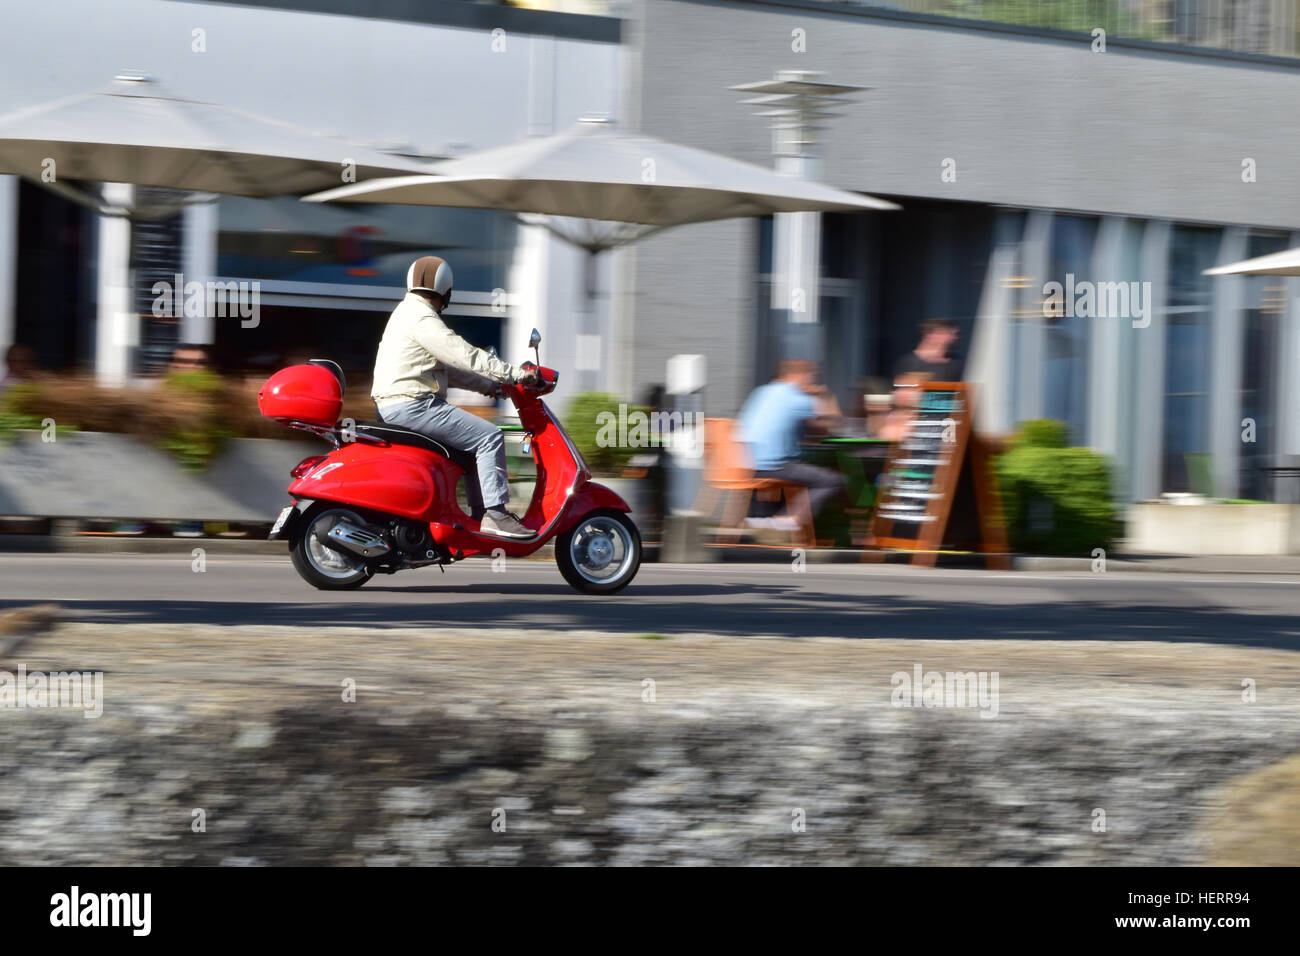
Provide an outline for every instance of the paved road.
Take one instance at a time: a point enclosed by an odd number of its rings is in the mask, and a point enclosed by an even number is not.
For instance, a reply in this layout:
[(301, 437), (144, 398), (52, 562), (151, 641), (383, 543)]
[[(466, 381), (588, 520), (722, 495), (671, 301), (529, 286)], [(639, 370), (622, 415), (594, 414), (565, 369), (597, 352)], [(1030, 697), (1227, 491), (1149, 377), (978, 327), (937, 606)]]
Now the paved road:
[(486, 561), (470, 560), (442, 574), (432, 568), (377, 579), (360, 591), (337, 593), (314, 591), (297, 577), (287, 557), (209, 556), (204, 573), (193, 571), (188, 551), (175, 556), (0, 554), (0, 610), (46, 600), (65, 604), (74, 619), (99, 622), (402, 626), (539, 627), (632, 633), (815, 636), (854, 638), (1149, 640), (1222, 643), (1249, 647), (1300, 649), (1300, 580), (1262, 575), (1211, 576), (1150, 573), (1000, 573), (971, 570), (919, 570), (901, 566), (808, 565), (804, 574), (779, 565), (644, 566), (635, 584), (614, 598), (592, 598), (572, 592), (550, 562), (516, 561), (497, 574)]

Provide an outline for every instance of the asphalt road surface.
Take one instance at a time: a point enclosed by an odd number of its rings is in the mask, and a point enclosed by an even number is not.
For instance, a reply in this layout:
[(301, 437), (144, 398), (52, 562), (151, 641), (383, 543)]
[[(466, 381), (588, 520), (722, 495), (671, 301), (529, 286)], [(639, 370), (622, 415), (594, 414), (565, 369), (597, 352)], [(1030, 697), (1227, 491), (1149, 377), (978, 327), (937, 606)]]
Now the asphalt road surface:
[(441, 574), (435, 567), (377, 578), (357, 592), (320, 592), (301, 581), (285, 557), (209, 555), (203, 572), (197, 572), (188, 551), (173, 556), (0, 554), (0, 610), (44, 601), (59, 602), (70, 620), (103, 623), (327, 626), (581, 629), (633, 634), (706, 632), (720, 635), (801, 637), (1202, 642), (1285, 650), (1300, 649), (1300, 577), (1139, 572), (1000, 572), (914, 569), (906, 566), (807, 565), (802, 573), (783, 565), (645, 565), (630, 588), (615, 597), (588, 597), (571, 590), (550, 561), (513, 561), (497, 573), (487, 560), (469, 560)]

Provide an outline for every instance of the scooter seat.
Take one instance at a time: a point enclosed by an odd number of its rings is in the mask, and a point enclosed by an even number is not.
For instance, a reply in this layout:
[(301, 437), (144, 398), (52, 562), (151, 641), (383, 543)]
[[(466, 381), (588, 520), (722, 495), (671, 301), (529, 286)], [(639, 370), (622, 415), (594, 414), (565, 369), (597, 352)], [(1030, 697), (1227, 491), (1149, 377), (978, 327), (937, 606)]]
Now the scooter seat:
[(353, 426), (354, 432), (359, 435), (394, 444), (422, 448), (434, 452), (458, 463), (468, 454), (452, 449), (433, 439), (420, 433), (393, 425), (375, 422), (356, 422)]

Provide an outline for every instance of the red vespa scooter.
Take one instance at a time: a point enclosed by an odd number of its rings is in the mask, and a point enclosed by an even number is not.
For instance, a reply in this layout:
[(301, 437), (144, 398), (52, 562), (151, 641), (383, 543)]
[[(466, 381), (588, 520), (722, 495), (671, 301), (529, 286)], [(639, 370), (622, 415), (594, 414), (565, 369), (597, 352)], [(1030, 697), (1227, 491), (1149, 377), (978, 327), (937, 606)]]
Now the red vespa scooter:
[[(305, 458), (292, 469), (288, 492), (295, 501), (279, 514), (269, 538), (287, 541), (295, 568), (307, 582), (322, 590), (359, 588), (376, 574), (451, 563), (476, 555), (524, 557), (556, 538), (556, 560), (563, 577), (579, 592), (610, 595), (629, 585), (639, 569), (642, 545), (627, 502), (608, 488), (592, 481), (585, 461), (541, 397), (554, 390), (559, 376), (554, 370), (525, 363), (539, 372), (537, 386), (504, 385), (501, 392), (515, 403), (525, 434), (524, 452), (531, 451), (537, 467), (537, 484), (522, 523), (539, 534), (524, 541), (480, 532), (479, 523), (458, 507), (456, 485), (474, 459), (416, 432), (383, 423), (339, 421), (345, 384), (340, 366), (326, 359), (275, 372), (258, 393), (261, 415), (326, 439), (335, 447), (329, 454)], [(536, 350), (541, 338), (535, 329), (528, 345)]]

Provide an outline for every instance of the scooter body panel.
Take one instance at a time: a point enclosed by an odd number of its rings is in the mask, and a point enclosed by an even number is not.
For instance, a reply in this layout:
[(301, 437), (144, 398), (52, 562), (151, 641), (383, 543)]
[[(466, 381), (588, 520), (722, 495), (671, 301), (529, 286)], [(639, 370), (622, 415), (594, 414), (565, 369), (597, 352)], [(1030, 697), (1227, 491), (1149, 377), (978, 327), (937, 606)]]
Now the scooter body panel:
[[(408, 446), (377, 445), (356, 441), (346, 443), (326, 456), (317, 466), (289, 486), (288, 491), (293, 496), (327, 500), (422, 521), (428, 521), (438, 500), (449, 495), (454, 502), (454, 490), (461, 471), (455, 464), (431, 451)], [(454, 476), (446, 475), (447, 470), (454, 471)]]

